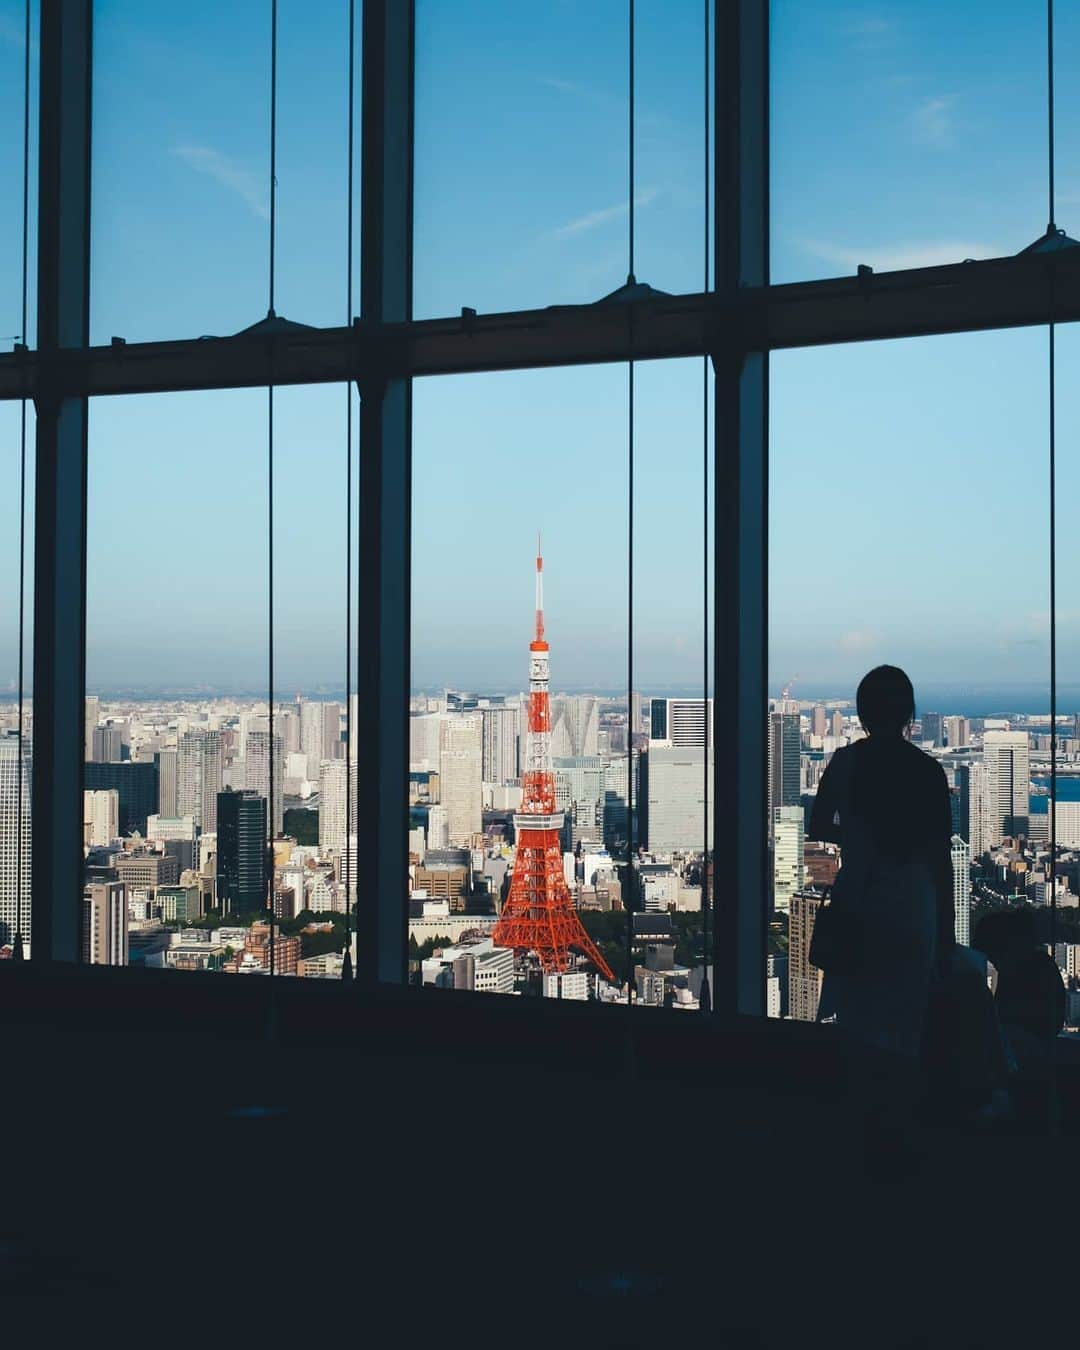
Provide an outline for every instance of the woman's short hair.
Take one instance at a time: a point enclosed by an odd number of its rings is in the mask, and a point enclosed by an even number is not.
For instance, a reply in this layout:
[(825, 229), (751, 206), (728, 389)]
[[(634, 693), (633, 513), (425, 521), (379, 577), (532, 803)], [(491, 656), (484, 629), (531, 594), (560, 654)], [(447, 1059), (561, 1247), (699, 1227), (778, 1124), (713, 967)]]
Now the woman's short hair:
[(860, 722), (868, 734), (899, 733), (913, 719), (915, 710), (914, 690), (910, 680), (904, 671), (895, 666), (883, 665), (870, 670), (862, 679), (857, 690), (857, 711)]

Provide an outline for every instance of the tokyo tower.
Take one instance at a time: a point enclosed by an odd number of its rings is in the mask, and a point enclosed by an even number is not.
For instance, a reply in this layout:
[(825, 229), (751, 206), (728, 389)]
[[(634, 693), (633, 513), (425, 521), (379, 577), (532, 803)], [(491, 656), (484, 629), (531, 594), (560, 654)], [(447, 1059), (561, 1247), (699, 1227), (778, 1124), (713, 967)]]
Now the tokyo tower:
[(551, 720), (549, 690), (549, 646), (544, 637), (542, 558), (537, 541), (535, 634), (530, 646), (530, 686), (521, 811), (514, 816), (517, 848), (509, 895), (493, 934), (494, 944), (538, 957), (543, 973), (562, 973), (569, 969), (571, 948), (588, 958), (608, 981), (614, 983), (614, 975), (586, 932), (573, 905), (564, 874), (561, 841), (563, 813), (557, 810), (551, 755)]

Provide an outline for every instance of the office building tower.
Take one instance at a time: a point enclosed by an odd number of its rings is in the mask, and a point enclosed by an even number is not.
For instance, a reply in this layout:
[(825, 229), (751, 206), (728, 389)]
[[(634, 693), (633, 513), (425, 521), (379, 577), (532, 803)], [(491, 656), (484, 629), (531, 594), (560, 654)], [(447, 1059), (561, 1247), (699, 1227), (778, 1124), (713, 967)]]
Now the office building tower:
[(713, 700), (700, 698), (653, 698), (650, 707), (650, 747), (654, 744), (671, 747), (704, 747), (712, 744), (713, 724)]
[(970, 844), (971, 840), (970, 824), (971, 820), (971, 793), (972, 789), (971, 764), (959, 764), (954, 771), (955, 792), (957, 800), (957, 810), (958, 822), (954, 831)]
[(640, 825), (642, 816), (641, 795), (641, 773), (642, 755), (635, 750), (630, 761), (632, 777), (628, 778), (628, 757), (625, 753), (614, 755), (603, 761), (604, 784), (604, 843), (614, 852), (621, 852), (629, 837), (628, 803), (632, 785), (633, 817), (633, 838), (635, 848), (642, 842)]
[(519, 778), (519, 747), (520, 711), (517, 705), (498, 704), (482, 710), (483, 730), (482, 765), (482, 777), (484, 782), (500, 784)]
[(84, 790), (84, 847), (104, 847), (119, 836), (119, 795), (117, 789)]
[(414, 772), (429, 772), (438, 770), (439, 764), (440, 729), (445, 715), (438, 713), (411, 714), (409, 721), (409, 769)]
[(826, 708), (819, 704), (814, 707), (811, 718), (811, 726), (812, 734), (817, 737), (822, 738), (828, 733), (828, 721)]
[(300, 753), (300, 718), (298, 713), (295, 709), (285, 708), (275, 712), (275, 729), (281, 736), (286, 756), (296, 753)]
[(83, 897), (82, 957), (84, 963), (120, 966), (128, 965), (128, 914), (127, 889), (123, 881), (92, 881), (85, 886)]
[(178, 752), (174, 749), (162, 749), (155, 754), (154, 759), (158, 772), (158, 791), (159, 795), (158, 810), (161, 815), (172, 818), (178, 815)]
[[(713, 822), (712, 777), (713, 755), (701, 747), (655, 746), (650, 739), (649, 749), (642, 758), (642, 787), (643, 835), (649, 849), (654, 852), (699, 852), (711, 846)], [(705, 808), (708, 793), (707, 819)]]
[(449, 822), (446, 808), (440, 805), (433, 805), (428, 808), (426, 850), (446, 850), (449, 846)]
[[(245, 789), (266, 798), (270, 795), (271, 743), (268, 730), (248, 730), (245, 752)], [(283, 802), (284, 752), (281, 738), (275, 731), (273, 741), (273, 767), (272, 827), (275, 838), (283, 832)], [(317, 776), (319, 764), (309, 760), (309, 775), (313, 767)], [(322, 710), (325, 705), (316, 705)]]
[(773, 856), (774, 898), (774, 909), (779, 912), (788, 912), (793, 894), (802, 890), (805, 884), (805, 812), (801, 806), (778, 807), (774, 812), (773, 830), (774, 850)]
[(175, 885), (179, 879), (179, 866), (176, 858), (167, 854), (142, 849), (128, 854), (122, 854), (116, 858), (114, 866), (118, 879), (126, 884), (130, 894), (137, 889), (156, 889), (162, 885)]
[(84, 759), (88, 761), (94, 758), (94, 732), (98, 725), (100, 718), (100, 699), (96, 696), (87, 696), (85, 700), (84, 717), (84, 738), (85, 742)]
[(447, 716), (440, 727), (440, 752), (439, 756), (440, 802), (446, 808), (450, 845), (455, 846), (469, 843), (473, 835), (482, 830), (482, 718), (478, 713)]
[(330, 850), (339, 855), (344, 852), (347, 834), (355, 835), (357, 831), (357, 775), (355, 766), (352, 771), (350, 796), (351, 822), (347, 827), (347, 765), (344, 759), (324, 760), (320, 767), (319, 786), (319, 845), (321, 850)]
[(924, 714), (921, 719), (922, 729), (922, 741), (938, 747), (943, 744), (944, 730), (943, 723), (944, 719), (940, 713), (929, 712)]
[(945, 741), (949, 748), (956, 748), (966, 746), (970, 743), (970, 724), (968, 719), (962, 716), (952, 715), (944, 718), (944, 731)]
[(23, 738), (21, 766), (21, 811), (20, 806), (20, 772), (19, 739), (16, 733), (0, 736), (0, 946), (11, 944), (17, 933), (21, 933), (25, 951), (30, 939), (31, 855), (31, 794), (32, 752), (29, 738)]
[(965, 798), (968, 812), (967, 822), (967, 838), (973, 858), (980, 858), (990, 849), (992, 832), (991, 825), (992, 815), (988, 776), (985, 763), (975, 762), (965, 767), (966, 771), (961, 773), (961, 789), (962, 811)]
[(798, 805), (800, 801), (801, 740), (799, 714), (788, 711), (772, 711), (769, 716), (768, 757), (768, 807), (770, 822), (777, 808)]
[(568, 758), (553, 758), (553, 767), (556, 806), (564, 813), (564, 848), (575, 852), (579, 843), (600, 842), (603, 837), (604, 807), (604, 765), (599, 756)]
[(198, 728), (186, 731), (180, 736), (177, 754), (177, 787), (176, 814), (180, 816), (192, 815), (200, 832), (211, 833), (216, 829), (216, 805), (223, 781), (223, 756), (222, 735), (221, 731)]
[(1056, 840), (1058, 848), (1080, 849), (1080, 802), (1060, 801), (1056, 803), (1048, 801), (1048, 810), (1053, 812)]
[(632, 735), (641, 735), (645, 728), (643, 716), (643, 699), (641, 693), (633, 692), (630, 697), (630, 730)]
[(984, 734), (983, 755), (989, 801), (990, 846), (998, 844), (1006, 836), (1028, 835), (1030, 779), (1028, 736), (1026, 732), (988, 731)]
[(553, 756), (566, 758), (595, 756), (598, 752), (599, 702), (594, 696), (564, 696), (552, 700), (552, 725), (551, 744)]
[(92, 753), (90, 758), (97, 762), (120, 762), (124, 757), (124, 749), (123, 728), (114, 722), (95, 727), (92, 734)]
[(158, 841), (181, 840), (195, 840), (196, 832), (193, 817), (168, 817), (163, 812), (148, 816), (147, 823), (146, 836), (149, 840)]
[(953, 835), (951, 842), (951, 855), (953, 875), (954, 929), (956, 942), (965, 946), (970, 944), (971, 872), (971, 850), (969, 844), (959, 835)]
[(789, 1004), (789, 1016), (795, 1020), (813, 1022), (817, 1018), (822, 972), (810, 964), (809, 953), (817, 913), (823, 898), (820, 894), (805, 890), (794, 893), (791, 898), (789, 916), (788, 972)]
[(84, 789), (89, 790), (115, 789), (118, 794), (118, 833), (122, 836), (138, 833), (145, 836), (148, 817), (158, 811), (158, 767), (152, 762), (125, 761), (121, 762), (89, 762), (84, 765)]
[(267, 868), (266, 799), (255, 791), (242, 790), (220, 792), (217, 804), (217, 895), (219, 908), (235, 914), (251, 913), (267, 905)]
[(838, 740), (844, 738), (844, 719), (841, 712), (838, 710), (832, 714), (830, 721), (830, 735)]

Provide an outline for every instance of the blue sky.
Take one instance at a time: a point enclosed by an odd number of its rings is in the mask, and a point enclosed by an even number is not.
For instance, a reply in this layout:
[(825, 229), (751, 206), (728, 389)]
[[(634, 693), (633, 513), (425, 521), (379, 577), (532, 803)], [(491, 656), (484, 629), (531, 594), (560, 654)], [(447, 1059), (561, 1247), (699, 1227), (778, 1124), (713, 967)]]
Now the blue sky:
[[(1019, 332), (779, 354), (772, 364), (772, 676), (849, 688), (868, 664), (886, 658), (909, 666), (917, 682), (1040, 683), (1046, 676), (1046, 332)], [(1041, 5), (773, 1), (772, 271), (779, 281), (1014, 252), (1045, 227), (1045, 34)], [(477, 0), (418, 0), (415, 313), (425, 315), (593, 300), (623, 282), (627, 266), (626, 11), (624, 0), (551, 0), (538, 8)], [(626, 372), (622, 367), (425, 380), (415, 387), (414, 676), (417, 684), (515, 688), (524, 677), (534, 532), (544, 531), (554, 682), (615, 688), (626, 679)], [(97, 0), (92, 340), (230, 333), (262, 316), (267, 306), (268, 0), (152, 6), (140, 0)], [(240, 391), (101, 401), (91, 412), (88, 669), (90, 686), (179, 683), (256, 687), (265, 678), (266, 592), (264, 394)], [(345, 0), (280, 0), (277, 310), (300, 321), (338, 324), (345, 316)], [(701, 362), (639, 367), (634, 666), (643, 688), (686, 687), (701, 679)], [(277, 661), (282, 693), (339, 680), (344, 661), (344, 390), (334, 387), (278, 395)], [(703, 269), (702, 6), (699, 0), (638, 0), (637, 276), (667, 291), (699, 289)], [(21, 184), (21, 0), (0, 3), (0, 341), (18, 332), (18, 189)], [(1060, 674), (1080, 678), (1080, 609), (1070, 599), (1080, 560), (1065, 504), (1077, 499), (1076, 335), (1059, 334)], [(1058, 6), (1058, 221), (1080, 232), (1080, 6)], [(13, 489), (0, 494), (0, 571), (15, 578)], [(14, 594), (0, 607), (0, 689), (13, 677)], [(0, 406), (0, 442), (13, 486), (17, 416)]]

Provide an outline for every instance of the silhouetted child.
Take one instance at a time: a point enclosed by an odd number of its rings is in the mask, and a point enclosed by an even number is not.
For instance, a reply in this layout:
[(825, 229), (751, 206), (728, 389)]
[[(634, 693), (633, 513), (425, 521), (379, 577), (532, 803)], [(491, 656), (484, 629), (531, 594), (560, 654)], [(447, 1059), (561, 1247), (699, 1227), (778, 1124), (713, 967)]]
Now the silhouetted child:
[(1056, 1115), (1054, 1087), (1054, 1043), (1065, 1021), (1066, 991), (1057, 964), (1038, 939), (1035, 916), (1030, 909), (1012, 908), (991, 912), (978, 923), (972, 945), (985, 954), (998, 973), (995, 1000), (1010, 1065), (1010, 1090), (1018, 1118), (1028, 1123), (1053, 1124)]

